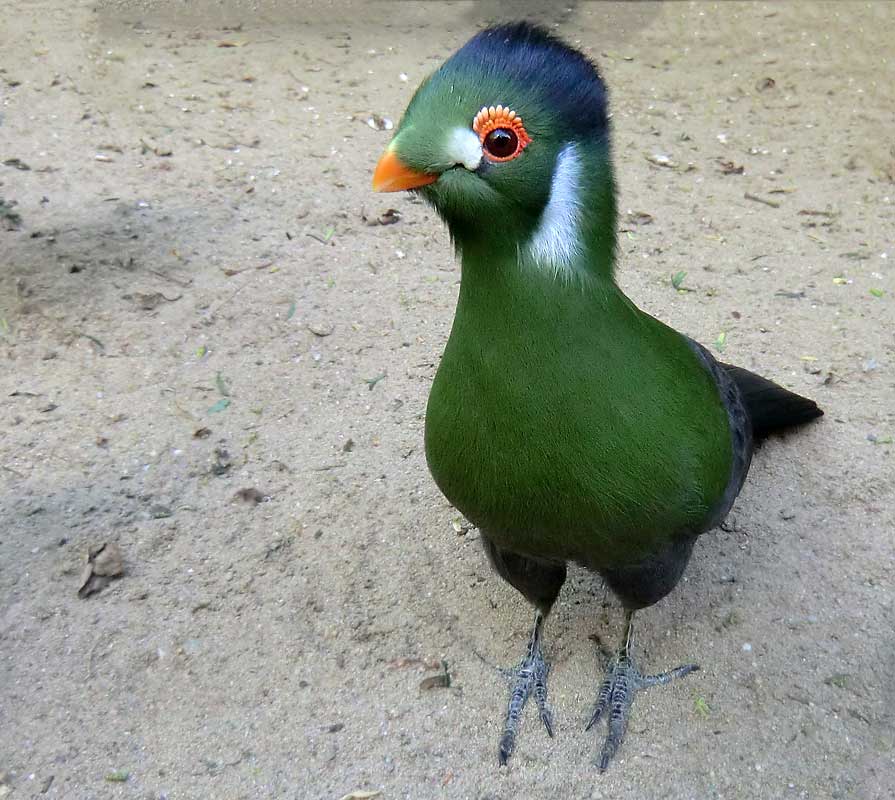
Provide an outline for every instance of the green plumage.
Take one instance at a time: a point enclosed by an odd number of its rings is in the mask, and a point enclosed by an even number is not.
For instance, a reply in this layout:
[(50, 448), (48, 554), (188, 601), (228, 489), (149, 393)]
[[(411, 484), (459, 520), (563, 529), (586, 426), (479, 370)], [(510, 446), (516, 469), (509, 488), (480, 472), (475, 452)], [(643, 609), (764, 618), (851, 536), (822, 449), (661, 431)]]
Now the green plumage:
[(576, 560), (598, 568), (637, 561), (680, 531), (701, 532), (731, 478), (731, 449), (728, 416), (713, 380), (683, 337), (633, 306), (609, 278), (567, 283), (533, 267), (520, 267), (512, 250), (503, 253), (464, 252), (462, 281), (454, 325), (430, 395), (426, 418), (426, 455), (434, 478), (449, 500), (502, 547), (533, 556)]

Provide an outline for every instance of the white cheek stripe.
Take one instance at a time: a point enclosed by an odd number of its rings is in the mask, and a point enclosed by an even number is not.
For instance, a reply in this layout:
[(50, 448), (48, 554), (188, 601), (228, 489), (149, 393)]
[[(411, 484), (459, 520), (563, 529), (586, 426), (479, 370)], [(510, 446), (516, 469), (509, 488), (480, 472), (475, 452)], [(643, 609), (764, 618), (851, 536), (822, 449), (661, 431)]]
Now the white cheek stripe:
[(574, 143), (570, 143), (563, 148), (559, 154), (552, 179), (550, 195), (538, 225), (527, 245), (528, 254), (538, 267), (550, 269), (557, 273), (570, 273), (577, 257), (582, 251), (579, 226), (582, 209), (580, 195), (582, 166)]
[(457, 127), (450, 131), (447, 143), (446, 152), (452, 164), (462, 164), (466, 169), (473, 171), (478, 168), (483, 155), (480, 141), (478, 136), (472, 129)]

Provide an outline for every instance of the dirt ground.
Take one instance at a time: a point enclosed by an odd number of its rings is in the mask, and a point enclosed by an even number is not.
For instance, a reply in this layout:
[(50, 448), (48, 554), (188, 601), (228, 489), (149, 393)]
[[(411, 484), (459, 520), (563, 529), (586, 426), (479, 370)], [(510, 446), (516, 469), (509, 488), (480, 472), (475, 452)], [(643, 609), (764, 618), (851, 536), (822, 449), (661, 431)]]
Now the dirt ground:
[[(361, 790), (395, 798), (878, 798), (895, 796), (895, 556), (895, 149), (895, 4), (568, 3), (552, 14), (502, 3), (66, 2), (34, 0), (4, 13), (0, 67), (0, 639), (0, 798), (337, 798)], [(496, 667), (517, 663), (530, 625), (530, 608), (489, 571), (475, 530), (468, 530), (428, 477), (422, 447), (424, 402), (451, 323), (460, 275), (445, 231), (433, 212), (410, 196), (371, 194), (371, 170), (389, 138), (378, 118), (397, 120), (417, 83), (478, 28), (497, 17), (539, 17), (597, 59), (612, 90), (620, 206), (621, 283), (640, 306), (740, 363), (816, 399), (828, 412), (820, 424), (764, 446), (725, 528), (702, 539), (685, 580), (665, 602), (639, 615), (640, 662), (652, 671), (695, 660), (703, 670), (671, 687), (639, 695), (621, 756), (602, 777), (594, 766), (602, 738), (582, 730), (599, 684), (595, 636), (608, 643), (620, 634), (621, 611), (596, 578), (574, 570), (546, 632), (557, 737), (549, 740), (529, 708), (510, 768), (495, 764), (506, 686)], [(125, 575), (85, 599), (78, 596), (86, 552), (102, 542), (120, 547)]]

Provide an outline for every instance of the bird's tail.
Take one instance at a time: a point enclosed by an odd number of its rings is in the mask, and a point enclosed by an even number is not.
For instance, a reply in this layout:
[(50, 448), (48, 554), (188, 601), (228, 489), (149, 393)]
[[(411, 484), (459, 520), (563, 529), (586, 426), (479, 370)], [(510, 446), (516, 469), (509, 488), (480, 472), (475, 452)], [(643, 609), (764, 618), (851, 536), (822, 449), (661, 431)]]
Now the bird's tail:
[(756, 439), (761, 439), (776, 431), (803, 424), (823, 415), (823, 412), (814, 401), (789, 391), (771, 381), (740, 367), (723, 364), (724, 369), (738, 387), (744, 404), (752, 422), (753, 434)]

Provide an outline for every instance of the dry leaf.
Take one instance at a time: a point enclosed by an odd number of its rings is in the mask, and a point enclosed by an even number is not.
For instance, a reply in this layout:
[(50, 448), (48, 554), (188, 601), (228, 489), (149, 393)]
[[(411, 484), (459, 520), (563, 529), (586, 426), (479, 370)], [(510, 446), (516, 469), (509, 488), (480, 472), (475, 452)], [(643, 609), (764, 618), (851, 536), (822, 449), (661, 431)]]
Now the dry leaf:
[(370, 115), (364, 120), (368, 126), (374, 130), (382, 131), (387, 130), (392, 130), (394, 123), (390, 118), (383, 116), (373, 113), (375, 114)]
[(114, 578), (121, 576), (124, 572), (123, 559), (120, 548), (114, 543), (104, 543), (88, 547), (87, 561), (81, 575), (78, 596), (83, 599), (101, 590)]
[(381, 796), (382, 792), (380, 791), (355, 790), (341, 797), (340, 800), (371, 800), (374, 798)]
[(639, 211), (629, 211), (627, 215), (628, 221), (636, 225), (647, 225), (654, 222), (654, 218), (650, 213)]
[(732, 161), (728, 160), (718, 159), (719, 166), (722, 174), (727, 175), (735, 174), (736, 175), (740, 175), (744, 174), (745, 168), (743, 165), (737, 165)]
[(367, 217), (365, 213), (362, 213), (362, 218), (366, 225), (371, 226), (383, 225), (383, 226), (397, 223), (403, 217), (398, 209), (388, 208), (378, 216), (374, 217)]
[(259, 490), (254, 487), (249, 487), (238, 490), (233, 497), (246, 503), (259, 504), (264, 501), (266, 496)]
[(183, 296), (179, 295), (170, 298), (159, 292), (146, 293), (142, 292), (134, 292), (136, 293), (124, 295), (122, 298), (132, 300), (141, 310), (153, 310), (166, 302), (175, 302)]
[(429, 690), (439, 688), (449, 688), (451, 684), (450, 676), (447, 672), (427, 677), (422, 680), (419, 685), (420, 689), (425, 690)]

